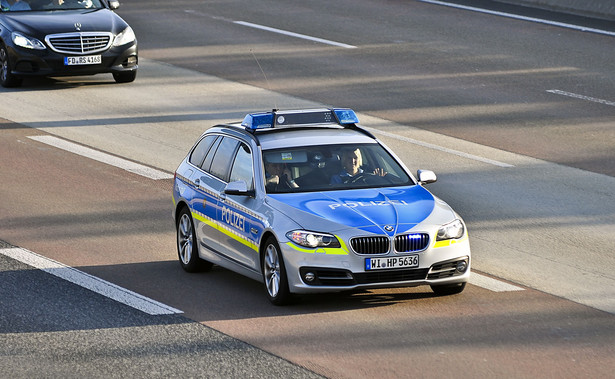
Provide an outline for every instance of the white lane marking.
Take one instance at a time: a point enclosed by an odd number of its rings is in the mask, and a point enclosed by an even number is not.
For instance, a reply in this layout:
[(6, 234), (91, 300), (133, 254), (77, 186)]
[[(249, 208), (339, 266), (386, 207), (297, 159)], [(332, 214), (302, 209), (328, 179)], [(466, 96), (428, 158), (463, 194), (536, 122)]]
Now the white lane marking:
[(29, 138), (48, 145), (52, 146), (104, 163), (120, 168), (125, 170), (154, 180), (167, 179), (172, 179), (173, 175), (136, 163), (117, 157), (62, 139), (53, 136), (46, 135), (42, 136), (29, 136)]
[(555, 89), (553, 90), (547, 90), (546, 92), (574, 98), (588, 101), (602, 104), (611, 106), (615, 106), (615, 102), (610, 101), (578, 94), (573, 93)]
[[(177, 314), (184, 312), (136, 293), (76, 269), (22, 248), (5, 248), (0, 250), (1, 254), (85, 288), (119, 302), (152, 315)], [(469, 283), (494, 292), (522, 291), (525, 289), (473, 272), (471, 273)]]
[(355, 46), (346, 44), (328, 40), (310, 36), (292, 32), (274, 28), (252, 23), (243, 21), (233, 21), (233, 23), (249, 27), (272, 32), (289, 36), (313, 41), (325, 44), (351, 49), (358, 48)]
[(68, 266), (35, 253), (22, 248), (5, 248), (0, 250), (0, 253), (6, 256), (80, 286), (151, 315), (179, 314), (184, 312), (156, 301), (116, 285)]
[(520, 287), (504, 282), (482, 275), (472, 272), (470, 278), (469, 283), (489, 290), (495, 292), (523, 291), (524, 289)]
[(406, 137), (400, 136), (396, 134), (383, 131), (369, 127), (361, 126), (361, 128), (365, 129), (375, 134), (380, 134), (385, 136), (428, 148), (444, 152), (462, 157), (505, 168), (510, 168), (516, 166), (510, 164), (482, 157), (448, 148), (433, 144), (421, 141)]
[(466, 10), (482, 13), (526, 21), (561, 27), (585, 32), (589, 32), (611, 36), (615, 36), (615, 32), (608, 31), (571, 24), (553, 21), (530, 17), (522, 16), (514, 14), (496, 11), (487, 10), (487, 9), (473, 7), (439, 1), (433, 0), (418, 0), (422, 2)]

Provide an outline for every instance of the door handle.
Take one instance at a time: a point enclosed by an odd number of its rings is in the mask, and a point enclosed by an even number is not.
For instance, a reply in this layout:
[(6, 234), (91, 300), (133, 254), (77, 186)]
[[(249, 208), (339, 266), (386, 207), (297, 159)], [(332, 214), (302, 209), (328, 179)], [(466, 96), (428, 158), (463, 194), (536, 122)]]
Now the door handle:
[(202, 184), (206, 183), (206, 179), (208, 179), (204, 176), (199, 177), (201, 178), (197, 178), (194, 180), (194, 184), (197, 188), (201, 188), (201, 184), (204, 183)]

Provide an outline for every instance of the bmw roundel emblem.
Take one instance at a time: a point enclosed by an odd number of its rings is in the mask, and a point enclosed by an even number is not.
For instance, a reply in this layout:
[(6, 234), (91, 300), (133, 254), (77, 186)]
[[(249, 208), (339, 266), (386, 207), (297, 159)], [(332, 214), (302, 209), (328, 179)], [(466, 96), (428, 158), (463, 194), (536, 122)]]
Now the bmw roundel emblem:
[(394, 227), (390, 225), (387, 225), (384, 227), (385, 231), (390, 232), (392, 232), (394, 229)]

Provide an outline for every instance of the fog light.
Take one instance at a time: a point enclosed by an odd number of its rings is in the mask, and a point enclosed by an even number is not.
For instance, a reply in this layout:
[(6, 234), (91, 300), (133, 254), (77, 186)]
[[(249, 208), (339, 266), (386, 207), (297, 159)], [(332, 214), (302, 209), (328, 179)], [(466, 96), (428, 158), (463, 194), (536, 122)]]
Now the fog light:
[(457, 263), (456, 267), (456, 271), (460, 273), (464, 273), (467, 269), (468, 265), (466, 261), (461, 261)]
[(308, 272), (304, 274), (304, 280), (309, 283), (314, 281), (316, 276), (315, 275), (313, 272)]
[(124, 61), (123, 66), (127, 68), (129, 67), (133, 67), (137, 65), (138, 59), (136, 56), (130, 56)]

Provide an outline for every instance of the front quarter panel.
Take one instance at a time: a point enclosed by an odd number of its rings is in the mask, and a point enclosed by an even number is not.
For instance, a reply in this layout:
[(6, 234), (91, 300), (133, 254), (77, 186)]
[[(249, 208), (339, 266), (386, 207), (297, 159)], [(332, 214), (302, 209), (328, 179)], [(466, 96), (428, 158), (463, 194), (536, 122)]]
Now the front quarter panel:
[[(467, 230), (460, 239), (436, 241), (437, 232), (441, 226), (460, 217), (445, 203), (418, 185), (411, 193), (419, 194), (413, 200), (409, 198), (404, 201), (389, 196), (388, 202), (383, 200), (374, 200), (366, 202), (364, 197), (353, 198), (348, 190), (344, 196), (329, 194), (322, 205), (326, 212), (338, 210), (345, 213), (343, 217), (326, 217), (315, 207), (305, 207), (306, 202), (300, 200), (302, 195), (275, 195), (268, 200), (280, 213), (293, 214), (293, 219), (306, 230), (334, 234), (340, 242), (339, 248), (308, 248), (300, 246), (286, 239), (279, 240), (285, 260), (291, 291), (297, 293), (340, 291), (358, 288), (369, 288), (458, 283), (468, 281), (470, 269), (462, 274), (447, 277), (447, 270), (460, 260), (466, 260), (470, 265), (470, 249)], [(421, 264), (409, 272), (406, 279), (393, 273), (382, 271), (376, 273), (366, 270), (366, 258), (400, 258), (417, 255)], [(390, 240), (390, 248), (386, 253), (374, 255), (360, 254), (353, 249), (351, 242), (355, 237), (384, 237)], [(425, 233), (429, 235), (429, 243), (424, 250), (413, 252), (397, 252), (394, 247), (395, 236), (410, 233)], [(328, 272), (335, 276), (341, 276), (345, 273), (353, 279), (341, 280), (339, 285), (308, 285), (301, 277), (301, 270), (307, 267)], [(333, 222), (327, 218), (339, 219), (349, 219), (349, 223)], [(372, 279), (379, 275), (385, 278), (389, 275), (392, 279)], [(309, 203), (315, 203), (314, 198), (308, 195)], [(341, 202), (331, 202), (331, 198), (337, 198)], [(393, 230), (387, 230), (386, 226), (394, 226)], [(362, 196), (370, 191), (362, 191)], [(437, 273), (443, 270), (443, 274)]]

